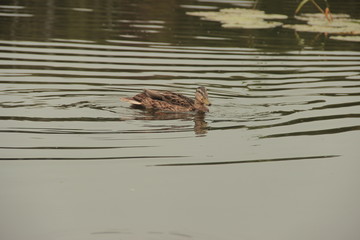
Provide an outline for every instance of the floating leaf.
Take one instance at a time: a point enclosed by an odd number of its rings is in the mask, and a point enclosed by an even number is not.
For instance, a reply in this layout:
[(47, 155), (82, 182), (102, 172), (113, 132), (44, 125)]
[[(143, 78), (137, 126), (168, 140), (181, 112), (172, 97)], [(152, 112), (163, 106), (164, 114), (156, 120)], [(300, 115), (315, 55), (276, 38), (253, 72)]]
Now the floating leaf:
[(323, 14), (304, 14), (295, 17), (299, 20), (306, 21), (306, 24), (301, 24), (285, 25), (282, 27), (286, 28), (295, 29), (296, 31), (307, 32), (320, 32), (336, 34), (348, 34), (355, 35), (360, 34), (360, 20), (355, 19), (351, 19), (349, 15), (345, 14), (332, 14), (333, 21), (330, 22), (324, 19)]
[(265, 21), (271, 19), (286, 19), (288, 16), (277, 14), (267, 14), (263, 11), (251, 9), (233, 8), (229, 8), (227, 9), (223, 9), (216, 12), (212, 11), (190, 12), (186, 13), (189, 15), (203, 17), (201, 18), (205, 20), (216, 21), (221, 22), (223, 27), (228, 28), (260, 29), (273, 28), (282, 25), (282, 22), (277, 22)]
[(330, 39), (337, 40), (347, 41), (360, 42), (360, 36), (331, 36)]

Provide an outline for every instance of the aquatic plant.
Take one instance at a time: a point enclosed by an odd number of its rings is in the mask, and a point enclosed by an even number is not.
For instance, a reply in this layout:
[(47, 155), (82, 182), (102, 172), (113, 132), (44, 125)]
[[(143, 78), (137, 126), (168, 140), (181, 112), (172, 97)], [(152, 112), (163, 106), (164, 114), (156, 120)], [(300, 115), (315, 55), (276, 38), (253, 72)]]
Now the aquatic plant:
[(295, 29), (296, 31), (305, 32), (322, 32), (331, 34), (354, 35), (360, 34), (360, 20), (352, 19), (349, 15), (345, 14), (333, 14), (333, 21), (329, 22), (324, 21), (322, 14), (304, 14), (295, 17), (296, 19), (307, 22), (304, 24), (291, 24), (282, 26), (285, 28)]
[[(188, 15), (201, 17), (203, 20), (216, 21), (221, 23), (222, 27), (227, 28), (258, 29), (268, 29), (282, 26), (283, 28), (292, 29), (299, 32), (315, 32), (336, 35), (360, 35), (360, 20), (350, 18), (350, 16), (346, 14), (330, 14), (330, 8), (326, 0), (324, 0), (326, 6), (324, 10), (317, 4), (315, 0), (302, 0), (295, 11), (295, 19), (301, 21), (301, 23), (293, 24), (283, 24), (280, 20), (288, 19), (286, 15), (276, 14), (268, 14), (260, 10), (240, 8), (227, 8), (216, 11), (209, 11), (187, 12)], [(322, 13), (303, 14), (297, 15), (305, 4), (311, 2)], [(348, 41), (358, 41), (358, 38), (349, 38)], [(339, 38), (332, 38), (335, 39), (340, 39), (345, 40), (346, 36)]]
[(320, 12), (324, 14), (326, 19), (330, 22), (333, 21), (332, 15), (331, 14), (329, 5), (327, 1), (328, 0), (322, 0), (324, 1), (326, 5), (325, 10), (323, 10), (315, 0), (305, 0), (301, 1), (295, 11), (295, 15), (299, 13), (302, 8), (306, 3), (311, 2)]
[(186, 13), (189, 15), (202, 17), (203, 20), (217, 21), (221, 23), (222, 27), (229, 28), (257, 29), (264, 29), (277, 27), (282, 25), (282, 22), (274, 21), (267, 21), (272, 20), (286, 19), (287, 17), (286, 15), (276, 14), (267, 14), (263, 11), (253, 9), (235, 8), (226, 8), (219, 11), (208, 11), (190, 12)]

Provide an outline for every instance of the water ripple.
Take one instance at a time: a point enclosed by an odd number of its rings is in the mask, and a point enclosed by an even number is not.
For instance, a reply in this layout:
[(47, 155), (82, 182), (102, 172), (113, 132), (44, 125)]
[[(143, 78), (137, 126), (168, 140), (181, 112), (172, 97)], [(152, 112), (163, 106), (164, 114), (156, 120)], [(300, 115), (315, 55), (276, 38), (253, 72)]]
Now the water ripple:
[[(266, 51), (254, 48), (183, 45), (176, 45), (166, 42), (107, 39), (105, 44), (98, 44), (91, 41), (52, 38), (49, 42), (31, 41), (0, 41), (0, 82), (2, 89), (0, 106), (2, 127), (0, 133), (13, 142), (0, 148), (4, 153), (2, 159), (90, 160), (95, 159), (170, 158), (178, 156), (197, 156), (196, 138), (226, 132), (235, 143), (244, 133), (246, 138), (264, 141), (268, 139), (295, 138), (302, 136), (324, 136), (358, 132), (360, 81), (360, 54), (356, 51), (318, 51), (313, 50), (293, 51)], [(154, 114), (129, 108), (127, 104), (120, 102), (119, 98), (135, 94), (145, 88), (155, 88), (177, 91), (191, 97), (198, 85), (207, 86), (212, 104), (210, 113), (201, 117), (191, 114)], [(123, 24), (130, 24), (133, 28), (161, 31), (164, 27), (164, 21), (128, 22), (124, 19)], [(137, 145), (103, 146), (104, 142), (114, 143), (120, 141), (137, 141)], [(98, 151), (112, 151), (111, 156), (91, 156)], [(57, 157), (55, 150), (70, 151), (63, 157)], [(17, 149), (30, 156), (13, 156)], [(269, 158), (269, 161), (293, 160), (291, 158)], [(73, 150), (82, 151), (84, 156), (71, 155)], [(228, 41), (224, 38), (214, 37), (211, 41)], [(68, 138), (75, 143), (71, 147), (65, 144)], [(212, 148), (210, 152), (221, 154), (221, 149)], [(311, 156), (298, 159), (324, 158)], [(141, 150), (145, 153), (138, 155), (137, 150)], [(38, 156), (35, 151), (44, 152)], [(38, 142), (34, 147), (30, 142)], [(324, 154), (325, 158), (333, 154)]]

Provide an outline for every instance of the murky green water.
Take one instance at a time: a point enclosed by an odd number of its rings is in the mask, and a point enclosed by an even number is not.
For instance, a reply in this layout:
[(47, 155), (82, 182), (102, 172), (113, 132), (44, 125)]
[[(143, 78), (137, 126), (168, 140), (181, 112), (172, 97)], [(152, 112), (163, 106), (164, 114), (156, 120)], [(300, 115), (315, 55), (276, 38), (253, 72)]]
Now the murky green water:
[[(360, 98), (360, 46), (358, 42), (331, 40), (327, 34), (297, 32), (279, 27), (272, 29), (244, 29), (222, 28), (221, 24), (185, 14), (191, 11), (218, 10), (224, 8), (254, 6), (253, 1), (95, 1), (49, 1), (5, 1), (0, 4), (0, 136), (0, 235), (4, 239), (261, 239), (358, 239), (360, 235), (357, 225), (360, 220), (359, 162)], [(207, 87), (212, 105), (205, 116), (193, 114), (154, 114), (131, 108), (118, 98), (134, 95), (146, 88), (176, 91), (191, 97), (199, 85)], [(257, 8), (270, 13), (279, 13), (291, 16), (297, 1), (258, 1)], [(347, 13), (357, 20), (360, 16), (358, 1), (330, 2), (334, 12)]]

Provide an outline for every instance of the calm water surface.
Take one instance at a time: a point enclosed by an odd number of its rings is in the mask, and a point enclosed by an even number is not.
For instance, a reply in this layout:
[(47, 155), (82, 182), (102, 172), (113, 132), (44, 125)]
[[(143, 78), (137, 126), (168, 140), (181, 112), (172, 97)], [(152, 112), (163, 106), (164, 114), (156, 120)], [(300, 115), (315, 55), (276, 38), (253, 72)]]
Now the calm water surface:
[[(359, 175), (360, 107), (360, 43), (332, 40), (325, 34), (296, 32), (282, 28), (257, 30), (230, 29), (222, 28), (219, 23), (206, 21), (185, 12), (236, 7), (254, 7), (253, 1), (110, 1), (48, 1), (5, 1), (0, 4), (0, 135), (0, 210), (0, 235), (5, 239), (239, 239), (359, 239), (360, 207)], [(169, 90), (193, 96), (197, 86), (207, 87), (212, 105), (208, 114), (155, 114), (131, 108), (118, 98), (134, 95), (146, 88)], [(297, 1), (258, 1), (257, 8), (272, 13), (280, 13), (292, 16)], [(341, 4), (329, 1), (334, 10), (359, 18), (359, 2), (346, 0)]]

